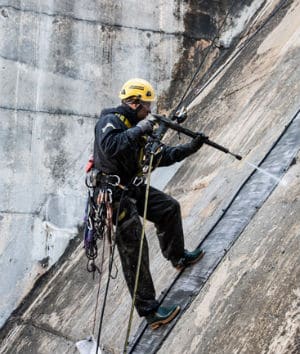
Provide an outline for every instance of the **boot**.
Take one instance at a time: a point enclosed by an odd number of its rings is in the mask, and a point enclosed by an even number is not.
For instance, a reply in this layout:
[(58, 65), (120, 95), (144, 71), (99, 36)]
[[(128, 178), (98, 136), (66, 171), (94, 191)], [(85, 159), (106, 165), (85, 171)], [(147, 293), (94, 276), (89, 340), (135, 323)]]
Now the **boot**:
[(175, 265), (174, 263), (173, 265), (176, 269), (180, 271), (181, 270), (188, 266), (193, 264), (199, 261), (204, 255), (203, 249), (197, 248), (195, 250), (190, 252), (186, 250), (184, 250), (184, 254)]
[(176, 317), (180, 310), (180, 306), (176, 305), (174, 306), (168, 307), (164, 307), (160, 306), (156, 311), (146, 316), (146, 320), (153, 330), (154, 330), (161, 326), (162, 325), (169, 323), (171, 321)]

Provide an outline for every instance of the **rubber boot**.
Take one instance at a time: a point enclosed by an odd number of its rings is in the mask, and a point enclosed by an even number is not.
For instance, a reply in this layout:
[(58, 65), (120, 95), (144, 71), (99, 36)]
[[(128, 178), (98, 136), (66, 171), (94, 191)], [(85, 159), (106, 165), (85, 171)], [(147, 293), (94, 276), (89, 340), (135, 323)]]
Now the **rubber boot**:
[(180, 306), (176, 305), (175, 305), (171, 307), (164, 307), (160, 306), (156, 311), (146, 316), (146, 319), (151, 328), (155, 330), (156, 329), (162, 325), (166, 324), (173, 320), (176, 317), (180, 310)]
[(176, 264), (173, 264), (176, 269), (180, 271), (181, 270), (188, 266), (193, 264), (199, 261), (204, 255), (203, 249), (197, 248), (195, 250), (190, 252), (186, 250), (184, 251), (184, 255), (179, 260)]

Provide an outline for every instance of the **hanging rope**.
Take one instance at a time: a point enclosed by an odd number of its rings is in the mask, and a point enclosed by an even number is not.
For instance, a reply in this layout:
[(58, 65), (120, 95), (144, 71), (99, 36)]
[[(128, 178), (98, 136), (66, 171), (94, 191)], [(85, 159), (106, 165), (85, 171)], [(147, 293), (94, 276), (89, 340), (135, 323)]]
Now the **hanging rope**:
[(98, 307), (99, 301), (99, 297), (101, 285), (103, 270), (104, 261), (105, 243), (105, 238), (104, 236), (103, 243), (101, 259), (101, 263), (99, 269), (99, 278), (98, 287), (97, 291), (95, 308), (94, 312), (93, 327), (93, 328), (92, 332), (94, 336), (95, 334), (96, 319)]
[(148, 168), (147, 179), (144, 208), (143, 219), (142, 231), (139, 250), (138, 261), (135, 279), (135, 284), (132, 299), (132, 301), (130, 313), (127, 330), (126, 337), (124, 345), (123, 353), (125, 354), (127, 353), (127, 349), (130, 332), (132, 324), (133, 314), (137, 291), (139, 280), (140, 271), (142, 258), (143, 246), (145, 234), (146, 220), (148, 204), (150, 181), (152, 167), (154, 155), (155, 154), (151, 152), (150, 159)]
[(198, 67), (192, 77), (181, 98), (175, 109), (172, 112), (171, 116), (172, 116), (176, 113), (186, 97), (194, 81), (202, 68), (211, 49), (215, 44), (216, 39), (219, 38), (221, 32), (226, 23), (228, 17), (235, 3), (233, 0), (229, 9), (228, 9), (221, 25), (219, 29), (212, 40), (210, 45), (209, 46)]
[(98, 354), (98, 350), (100, 342), (102, 328), (103, 322), (104, 313), (107, 299), (110, 281), (110, 279), (115, 277), (112, 277), (112, 269), (114, 261), (114, 255), (115, 251), (117, 234), (119, 217), (122, 201), (124, 197), (125, 190), (122, 190), (122, 191), (119, 204), (117, 211), (116, 220), (115, 231), (115, 235), (114, 239), (112, 243), (110, 256), (109, 261), (108, 277), (105, 290), (101, 313), (99, 324), (98, 333), (97, 339), (96, 354)]

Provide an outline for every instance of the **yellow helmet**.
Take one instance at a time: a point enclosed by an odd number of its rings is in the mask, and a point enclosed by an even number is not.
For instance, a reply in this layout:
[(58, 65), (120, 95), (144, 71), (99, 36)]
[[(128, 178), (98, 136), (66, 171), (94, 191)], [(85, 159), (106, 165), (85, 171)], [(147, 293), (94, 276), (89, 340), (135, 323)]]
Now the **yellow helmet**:
[(135, 79), (131, 79), (124, 84), (121, 89), (119, 96), (122, 100), (132, 97), (134, 97), (141, 100), (142, 101), (147, 102), (151, 102), (155, 100), (155, 92), (152, 86), (148, 81), (138, 78), (133, 78)]

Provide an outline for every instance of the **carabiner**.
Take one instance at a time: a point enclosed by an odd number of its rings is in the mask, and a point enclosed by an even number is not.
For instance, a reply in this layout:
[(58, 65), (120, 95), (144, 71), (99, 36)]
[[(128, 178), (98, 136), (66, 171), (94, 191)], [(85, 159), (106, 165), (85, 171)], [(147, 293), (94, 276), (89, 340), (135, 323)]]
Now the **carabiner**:
[(132, 184), (137, 187), (144, 183), (145, 179), (143, 176), (137, 176), (133, 179)]
[[(120, 177), (117, 175), (111, 175), (107, 176), (109, 177), (107, 181), (108, 185), (109, 183), (110, 185), (115, 187), (120, 185)], [(116, 180), (116, 182), (110, 181), (110, 178), (115, 178)]]
[(108, 188), (106, 192), (107, 192), (107, 200), (106, 201), (111, 204), (112, 202), (112, 190)]

